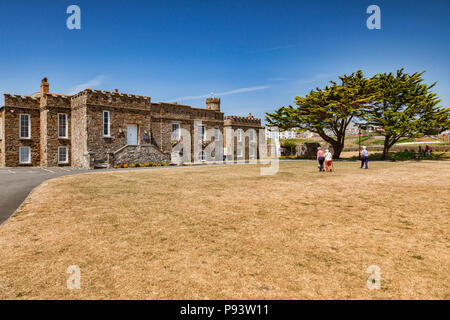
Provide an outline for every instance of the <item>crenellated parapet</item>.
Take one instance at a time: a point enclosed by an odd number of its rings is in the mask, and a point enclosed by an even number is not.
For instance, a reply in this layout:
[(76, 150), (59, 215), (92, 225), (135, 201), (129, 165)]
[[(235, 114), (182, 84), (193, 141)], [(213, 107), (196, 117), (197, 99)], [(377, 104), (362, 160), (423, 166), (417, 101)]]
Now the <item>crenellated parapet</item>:
[(211, 97), (206, 99), (206, 105), (208, 110), (220, 111), (220, 107), (221, 99), (217, 97)]
[(156, 118), (161, 118), (187, 120), (223, 120), (223, 113), (212, 110), (196, 108), (192, 108), (191, 106), (174, 103), (160, 102), (158, 103), (153, 103), (151, 108), (152, 112), (152, 116)]
[(71, 106), (71, 96), (67, 95), (63, 95), (48, 93), (42, 93), (42, 98), (41, 96), (40, 104), (41, 108), (49, 107), (70, 108)]
[(135, 95), (116, 92), (105, 91), (97, 90), (86, 89), (70, 97), (72, 101), (77, 102), (83, 101), (85, 104), (101, 106), (120, 108), (129, 109), (145, 109), (149, 110), (151, 106), (151, 98), (146, 96)]
[(248, 117), (234, 116), (225, 116), (224, 119), (224, 125), (227, 126), (242, 126), (257, 127), (261, 127), (261, 119), (255, 118), (253, 116), (249, 115)]
[(191, 114), (191, 118), (194, 119), (200, 119), (219, 120), (223, 120), (223, 113), (219, 112), (215, 110), (208, 109), (192, 108)]
[(13, 95), (12, 95), (8, 93), (4, 94), (4, 106), (7, 107), (25, 108), (30, 109), (39, 109), (40, 105), (40, 100), (37, 98), (29, 96)]

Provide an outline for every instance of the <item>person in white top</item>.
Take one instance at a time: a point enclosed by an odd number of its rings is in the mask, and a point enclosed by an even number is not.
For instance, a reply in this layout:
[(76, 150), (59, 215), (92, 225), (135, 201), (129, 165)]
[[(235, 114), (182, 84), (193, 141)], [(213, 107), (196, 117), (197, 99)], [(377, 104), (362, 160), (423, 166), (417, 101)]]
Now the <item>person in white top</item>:
[(326, 150), (324, 155), (325, 159), (325, 165), (327, 173), (332, 171), (332, 155), (328, 148)]

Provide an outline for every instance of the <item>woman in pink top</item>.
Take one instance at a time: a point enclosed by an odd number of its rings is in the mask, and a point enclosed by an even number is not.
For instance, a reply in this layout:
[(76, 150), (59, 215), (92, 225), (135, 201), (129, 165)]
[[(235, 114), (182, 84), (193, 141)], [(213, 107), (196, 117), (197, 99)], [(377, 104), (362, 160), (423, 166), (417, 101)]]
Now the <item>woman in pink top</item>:
[(319, 164), (319, 170), (320, 172), (325, 171), (324, 168), (324, 162), (325, 158), (324, 155), (324, 151), (320, 148), (322, 147), (318, 147), (317, 156), (317, 160)]

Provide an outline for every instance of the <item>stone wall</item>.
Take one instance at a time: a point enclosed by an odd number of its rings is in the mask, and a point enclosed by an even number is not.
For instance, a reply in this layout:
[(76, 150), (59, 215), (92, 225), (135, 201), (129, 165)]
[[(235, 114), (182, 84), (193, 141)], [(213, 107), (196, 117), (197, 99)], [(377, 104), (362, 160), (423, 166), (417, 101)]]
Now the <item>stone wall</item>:
[(318, 155), (317, 154), (318, 147), (321, 147), (319, 143), (314, 142), (312, 143), (305, 143), (297, 144), (295, 150), (295, 155), (296, 157), (305, 158), (314, 158)]
[[(94, 158), (94, 162), (103, 162), (107, 160), (107, 155), (116, 151), (127, 144), (127, 124), (135, 124), (138, 128), (138, 144), (148, 144), (151, 140), (145, 141), (145, 137), (150, 137), (151, 127), (151, 117), (150, 110), (142, 109), (132, 109), (115, 107), (110, 105), (94, 105), (88, 104), (87, 109), (87, 145), (88, 151)], [(110, 111), (110, 137), (103, 137), (103, 111)]]
[[(227, 159), (231, 159), (231, 155), (236, 160), (250, 160), (251, 148), (255, 159), (260, 158), (259, 144), (263, 143), (265, 148), (265, 137), (263, 132), (260, 132), (261, 126), (261, 120), (249, 115), (248, 117), (228, 116), (224, 118), (225, 152)], [(242, 141), (238, 142), (237, 132), (240, 128), (243, 132)], [(239, 158), (238, 155), (238, 148), (243, 148), (243, 157)], [(252, 142), (250, 138), (250, 131), (252, 131), (255, 136)]]
[(115, 153), (112, 157), (112, 161), (111, 165), (131, 164), (137, 162), (141, 164), (146, 163), (157, 163), (166, 162), (170, 161), (170, 155), (162, 152), (156, 147), (152, 145), (148, 145), (142, 144), (143, 145), (133, 146), (127, 145), (120, 150)]
[[(172, 125), (175, 121), (189, 134), (190, 160), (187, 153), (183, 156), (185, 161), (198, 161), (200, 150), (212, 150), (212, 157), (223, 155), (223, 144), (226, 137), (225, 128), (234, 129), (240, 128), (244, 130), (244, 140), (246, 159), (249, 154), (249, 130), (255, 130), (256, 141), (260, 136), (261, 121), (252, 117), (225, 117), (220, 110), (220, 98), (207, 98), (206, 109), (192, 107), (175, 103), (152, 103), (150, 97), (87, 89), (72, 96), (49, 93), (47, 79), (43, 79), (40, 93), (27, 97), (5, 94), (5, 107), (1, 113), (4, 118), (2, 129), (4, 130), (3, 138), (0, 142), (0, 166), (19, 166), (19, 146), (31, 146), (32, 166), (46, 166), (69, 165), (86, 168), (92, 168), (94, 164), (109, 161), (114, 153), (127, 145), (127, 125), (138, 125), (138, 147), (122, 149), (131, 151), (128, 159), (121, 150), (120, 158), (138, 161), (148, 158), (145, 162), (164, 161), (170, 160), (172, 149)], [(31, 115), (31, 139), (19, 139), (19, 116), (22, 112)], [(58, 134), (58, 117), (60, 113), (67, 114), (68, 124), (68, 138), (60, 138)], [(69, 163), (65, 164), (58, 164), (58, 148), (62, 146), (68, 146)], [(103, 111), (110, 111), (110, 137), (103, 137)], [(198, 128), (199, 123), (206, 126), (206, 146), (199, 141)], [(221, 142), (217, 144), (214, 137), (216, 127), (221, 133)]]
[(181, 128), (189, 132), (191, 139), (190, 143), (191, 155), (190, 161), (196, 160), (201, 149), (198, 143), (198, 129), (197, 127), (200, 123), (206, 126), (207, 134), (206, 141), (211, 141), (209, 129), (219, 128), (223, 136), (223, 115), (220, 111), (194, 108), (189, 106), (166, 103), (152, 103), (152, 142), (162, 151), (168, 153), (172, 152), (172, 123), (179, 123)]
[[(4, 146), (4, 156), (5, 158), (4, 165), (8, 167), (23, 166), (40, 166), (40, 123), (39, 100), (28, 96), (22, 97), (18, 95), (12, 96), (8, 94), (5, 94), (4, 127), (5, 127), (4, 136), (5, 141)], [(31, 130), (30, 139), (21, 139), (19, 136), (19, 114), (30, 114)], [(30, 147), (31, 155), (31, 164), (23, 164), (19, 163), (19, 147)]]
[(5, 108), (0, 108), (0, 126), (1, 124), (0, 133), (0, 167), (4, 167), (5, 165), (4, 161), (5, 161), (5, 138), (4, 140), (5, 134), (5, 129), (4, 131), (5, 125), (5, 120), (4, 122), (5, 116)]
[(72, 148), (71, 153), (71, 162), (72, 166), (86, 168), (90, 168), (90, 161), (87, 146), (87, 115), (86, 96), (77, 96), (71, 100), (72, 111), (71, 112), (71, 144)]
[[(71, 158), (71, 102), (69, 97), (47, 94), (43, 94), (40, 103), (41, 140), (40, 152), (41, 158), (41, 166), (66, 166), (71, 164), (70, 160)], [(68, 121), (68, 138), (59, 138), (58, 127), (58, 114), (66, 114)], [(58, 161), (58, 148), (64, 146), (68, 148), (68, 164), (60, 164)]]

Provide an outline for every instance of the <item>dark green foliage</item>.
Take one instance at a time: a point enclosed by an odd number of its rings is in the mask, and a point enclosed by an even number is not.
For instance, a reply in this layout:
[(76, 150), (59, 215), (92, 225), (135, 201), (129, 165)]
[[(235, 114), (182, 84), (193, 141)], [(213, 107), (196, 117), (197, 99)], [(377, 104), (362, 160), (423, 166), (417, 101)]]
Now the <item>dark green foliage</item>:
[(333, 147), (334, 154), (334, 158), (338, 159), (344, 146), (345, 132), (348, 126), (352, 120), (360, 116), (362, 111), (370, 106), (371, 94), (368, 80), (364, 76), (360, 70), (355, 73), (339, 77), (339, 83), (330, 80), (330, 85), (322, 89), (317, 88), (311, 91), (304, 97), (295, 97), (295, 106), (282, 107), (272, 113), (266, 113), (266, 120), (270, 126), (276, 126), (282, 129), (286, 129), (297, 127), (317, 133), (324, 140)]
[(295, 150), (297, 143), (295, 139), (287, 139), (281, 142), (281, 146), (287, 149), (290, 155), (291, 154), (295, 154)]
[(443, 108), (438, 106), (439, 100), (435, 93), (431, 91), (435, 84), (429, 86), (423, 83), (423, 72), (410, 75), (399, 69), (396, 74), (390, 73), (378, 74), (370, 79), (370, 85), (374, 94), (374, 100), (371, 106), (365, 110), (362, 116), (366, 123), (384, 129), (384, 133), (385, 139), (383, 153), (383, 159), (387, 157), (390, 148), (403, 137), (412, 137), (424, 135), (437, 134), (449, 128), (450, 122), (450, 108)]

